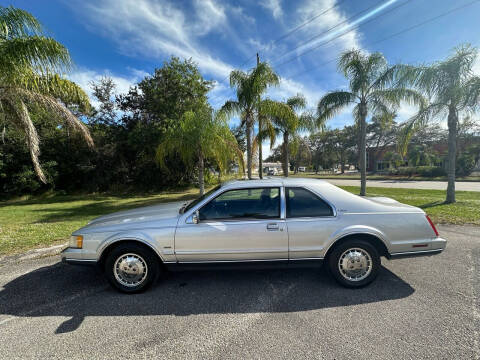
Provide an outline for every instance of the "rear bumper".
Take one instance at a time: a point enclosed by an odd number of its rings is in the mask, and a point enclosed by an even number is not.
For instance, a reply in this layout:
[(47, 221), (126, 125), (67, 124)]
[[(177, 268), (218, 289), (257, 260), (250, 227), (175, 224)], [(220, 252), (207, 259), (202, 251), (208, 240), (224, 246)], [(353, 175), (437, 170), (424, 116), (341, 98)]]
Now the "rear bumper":
[(430, 244), (430, 248), (427, 250), (412, 251), (392, 253), (390, 254), (389, 258), (392, 259), (423, 256), (430, 256), (439, 254), (445, 250), (447, 241), (442, 238), (438, 237), (431, 240)]

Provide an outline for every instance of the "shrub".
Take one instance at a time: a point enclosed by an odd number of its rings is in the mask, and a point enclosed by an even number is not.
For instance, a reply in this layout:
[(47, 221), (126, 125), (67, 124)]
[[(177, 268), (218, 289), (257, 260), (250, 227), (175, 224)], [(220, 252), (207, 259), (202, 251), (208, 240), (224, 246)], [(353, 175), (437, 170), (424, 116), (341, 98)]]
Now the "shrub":
[(445, 171), (442, 167), (434, 166), (420, 166), (416, 167), (398, 167), (400, 168), (390, 170), (389, 174), (393, 175), (408, 176), (410, 177), (414, 175), (419, 175), (425, 177), (437, 177), (445, 175)]
[(459, 176), (466, 176), (470, 175), (475, 167), (475, 156), (469, 153), (465, 153), (461, 154), (456, 162), (456, 174)]

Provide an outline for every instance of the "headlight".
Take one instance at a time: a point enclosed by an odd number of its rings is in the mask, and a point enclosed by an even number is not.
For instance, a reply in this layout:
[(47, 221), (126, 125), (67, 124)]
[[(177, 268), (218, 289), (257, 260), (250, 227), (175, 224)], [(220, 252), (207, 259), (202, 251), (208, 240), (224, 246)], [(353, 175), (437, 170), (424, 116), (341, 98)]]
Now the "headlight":
[(83, 236), (81, 235), (76, 235), (70, 237), (69, 247), (74, 248), (82, 248), (83, 246)]

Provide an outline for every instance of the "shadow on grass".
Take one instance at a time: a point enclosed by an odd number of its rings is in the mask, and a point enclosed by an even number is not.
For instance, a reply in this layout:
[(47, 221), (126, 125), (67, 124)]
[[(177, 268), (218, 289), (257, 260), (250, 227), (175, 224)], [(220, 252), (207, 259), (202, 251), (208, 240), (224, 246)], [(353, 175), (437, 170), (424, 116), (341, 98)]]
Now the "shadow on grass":
[(445, 201), (437, 201), (433, 202), (425, 204), (418, 206), (422, 209), (425, 209), (434, 207), (442, 205), (446, 205)]
[(120, 294), (107, 285), (102, 275), (92, 268), (70, 266), (59, 263), (44, 267), (20, 276), (5, 284), (0, 292), (0, 315), (24, 317), (69, 317), (65, 322), (60, 318), (55, 334), (76, 331), (86, 317), (125, 316), (145, 316), (168, 315), (183, 316), (203, 314), (279, 313), (304, 311), (372, 303), (405, 298), (414, 293), (414, 288), (386, 268), (382, 268), (377, 280), (366, 288), (356, 289), (345, 289), (333, 281), (322, 269), (289, 269), (233, 271), (210, 271), (186, 272), (167, 274), (160, 284), (156, 284), (149, 290), (141, 294), (131, 295)]
[(100, 200), (87, 204), (71, 206), (71, 208), (59, 207), (50, 207), (47, 209), (40, 209), (32, 210), (35, 212), (39, 212), (43, 214), (36, 222), (37, 223), (69, 221), (88, 219), (120, 211), (129, 210), (135, 208), (147, 206), (153, 206), (159, 204), (171, 202), (186, 201), (191, 200), (199, 195), (186, 193), (179, 193), (179, 196), (160, 198), (156, 197), (151, 199), (141, 199), (125, 203), (118, 203), (118, 201), (110, 199)]

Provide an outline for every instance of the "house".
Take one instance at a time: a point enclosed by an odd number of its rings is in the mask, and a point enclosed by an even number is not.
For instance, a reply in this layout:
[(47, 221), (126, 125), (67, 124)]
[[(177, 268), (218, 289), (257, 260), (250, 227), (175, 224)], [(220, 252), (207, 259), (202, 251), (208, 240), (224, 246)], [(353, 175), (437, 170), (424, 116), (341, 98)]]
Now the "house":
[[(396, 152), (396, 145), (390, 145), (378, 150), (368, 147), (366, 157), (367, 171), (372, 172), (387, 172), (391, 165), (389, 161), (385, 160), (385, 155), (389, 152)], [(442, 157), (446, 156), (448, 152), (448, 145), (446, 141), (442, 142), (438, 142), (429, 144), (435, 153)], [(476, 144), (480, 144), (480, 137), (475, 137), (470, 139), (468, 145)], [(480, 171), (480, 160), (476, 165), (475, 171)], [(408, 166), (408, 161), (404, 162), (403, 166)], [(439, 166), (444, 166), (443, 160), (441, 163), (437, 164)]]

